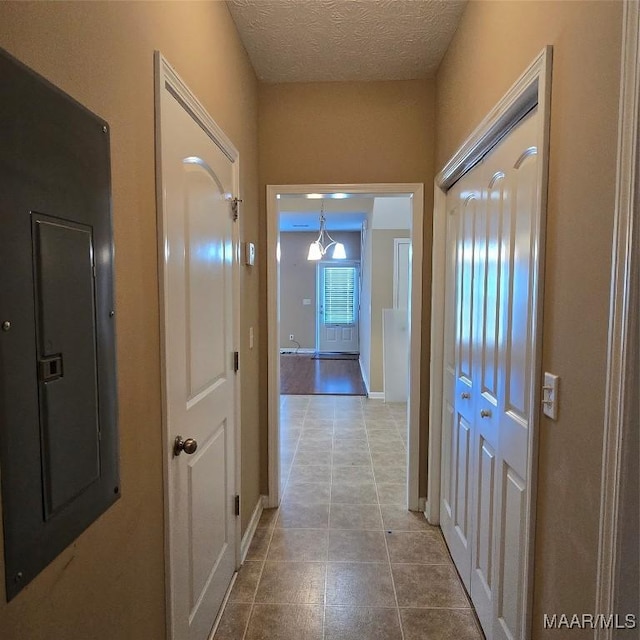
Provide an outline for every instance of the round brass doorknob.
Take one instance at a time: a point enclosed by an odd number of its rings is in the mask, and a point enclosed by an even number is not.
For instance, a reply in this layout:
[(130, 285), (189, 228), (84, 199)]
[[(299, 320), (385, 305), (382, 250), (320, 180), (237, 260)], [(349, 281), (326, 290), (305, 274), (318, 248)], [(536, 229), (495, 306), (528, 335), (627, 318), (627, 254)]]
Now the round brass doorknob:
[(462, 392), (461, 394), (461, 398), (464, 399), (469, 399), (470, 397), (470, 393), (468, 392)]
[(480, 415), (482, 418), (486, 418), (491, 417), (492, 413), (490, 410), (482, 410), (480, 411)]
[(174, 447), (174, 456), (178, 456), (183, 451), (187, 454), (191, 455), (196, 451), (198, 446), (197, 441), (191, 438), (187, 438), (186, 440), (183, 440), (182, 436), (177, 436), (175, 440)]

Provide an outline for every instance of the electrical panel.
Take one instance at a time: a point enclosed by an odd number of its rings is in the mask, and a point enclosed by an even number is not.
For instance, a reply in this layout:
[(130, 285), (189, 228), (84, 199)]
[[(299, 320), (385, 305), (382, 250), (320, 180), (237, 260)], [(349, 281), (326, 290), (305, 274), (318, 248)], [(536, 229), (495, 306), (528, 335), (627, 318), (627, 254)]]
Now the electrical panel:
[(118, 463), (114, 300), (109, 127), (107, 123), (0, 49), (0, 84), (5, 88), (0, 106), (0, 173), (3, 182), (0, 191), (0, 457), (6, 593), (9, 601), (120, 496)]

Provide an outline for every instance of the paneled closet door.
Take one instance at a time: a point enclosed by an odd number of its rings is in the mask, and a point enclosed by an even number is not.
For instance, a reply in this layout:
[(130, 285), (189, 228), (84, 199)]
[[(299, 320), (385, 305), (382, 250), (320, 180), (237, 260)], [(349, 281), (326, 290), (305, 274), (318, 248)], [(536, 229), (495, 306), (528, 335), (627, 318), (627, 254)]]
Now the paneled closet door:
[(505, 173), (504, 190), (497, 184), (487, 189), (487, 203), (503, 202), (500, 265), (498, 404), (498, 440), (496, 464), (493, 571), (493, 595), (494, 603), (493, 638), (504, 640), (521, 637), (522, 624), (526, 609), (522, 595), (525, 583), (527, 522), (531, 516), (528, 501), (530, 479), (528, 469), (528, 445), (535, 414), (533, 403), (535, 379), (535, 354), (532, 347), (538, 300), (536, 296), (539, 253), (536, 249), (539, 231), (536, 212), (539, 193), (539, 157), (536, 145), (538, 124), (537, 110), (525, 118), (495, 151), (495, 166), (491, 168), (491, 175), (501, 172)]
[(477, 222), (481, 201), (481, 190), (473, 187), (473, 175), (462, 177), (447, 194), (447, 253), (446, 288), (451, 294), (446, 296), (445, 323), (445, 351), (442, 452), (443, 462), (441, 524), (446, 541), (466, 588), (470, 590), (471, 544), (474, 523), (472, 498), (474, 489), (473, 450), (473, 433), (475, 382), (475, 309), (474, 283), (476, 278)]
[(536, 112), (526, 117), (484, 160), (454, 185), (447, 195), (448, 218), (445, 326), (445, 359), (443, 417), (441, 526), (453, 558), (472, 599), (487, 638), (519, 638), (522, 625), (524, 574), (524, 537), (526, 517), (528, 438), (533, 413), (531, 403), (534, 380), (534, 355), (530, 349), (535, 312), (533, 295), (535, 222), (537, 187)]

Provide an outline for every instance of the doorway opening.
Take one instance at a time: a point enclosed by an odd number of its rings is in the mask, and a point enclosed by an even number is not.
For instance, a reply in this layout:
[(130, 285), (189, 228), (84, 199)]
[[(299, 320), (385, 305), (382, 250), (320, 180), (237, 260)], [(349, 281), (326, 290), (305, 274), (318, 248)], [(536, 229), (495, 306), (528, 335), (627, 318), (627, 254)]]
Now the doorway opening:
[[(420, 328), (421, 324), (423, 184), (362, 184), (354, 185), (267, 185), (268, 320), (269, 414), (269, 491), (267, 507), (279, 507), (282, 490), (281, 468), (291, 462), (292, 451), (281, 448), (281, 414), (293, 412), (298, 420), (311, 408), (314, 419), (340, 419), (341, 412), (352, 415), (356, 411), (375, 412), (374, 402), (388, 415), (388, 424), (399, 420), (399, 437), (406, 443), (402, 461), (407, 472), (403, 480), (404, 505), (413, 511), (425, 507), (419, 495), (419, 451)], [(406, 380), (406, 405), (385, 403), (385, 390), (381, 381), (379, 388), (371, 387), (376, 382), (372, 374), (372, 344), (380, 361), (384, 360), (382, 330), (383, 322), (392, 327), (392, 320), (383, 320), (382, 308), (370, 315), (377, 303), (370, 284), (379, 282), (371, 268), (382, 256), (378, 239), (390, 235), (389, 265), (386, 270), (390, 289), (393, 285), (394, 262), (394, 238), (399, 235), (407, 236), (412, 244), (406, 265), (406, 282), (394, 287), (410, 291), (402, 320), (396, 324), (404, 331), (405, 348), (400, 377)], [(281, 223), (303, 225), (306, 217), (309, 222), (307, 246), (318, 237), (320, 201), (331, 204), (344, 221), (349, 218), (357, 200), (370, 202), (371, 211), (359, 220), (353, 232), (358, 233), (357, 250), (337, 237), (336, 241), (345, 245), (346, 258), (329, 260), (314, 267), (316, 287), (312, 295), (297, 290), (291, 315), (286, 309), (287, 299), (295, 290), (285, 272), (286, 246), (291, 237)], [(316, 363), (357, 365), (364, 381), (366, 396), (362, 398), (341, 399), (328, 395), (323, 399), (310, 395), (281, 395), (281, 352), (315, 358)], [(339, 278), (353, 283), (353, 292), (342, 290), (343, 299), (328, 311), (325, 291), (328, 273), (336, 285)], [(306, 344), (299, 338), (303, 335), (285, 324), (289, 318), (299, 319), (304, 314), (312, 317), (311, 338)], [(397, 208), (400, 198), (406, 202), (407, 234), (393, 234), (401, 218)], [(388, 223), (376, 229), (375, 218), (376, 199), (380, 220), (385, 205), (395, 206), (397, 216), (387, 213)], [(306, 250), (298, 262), (298, 271), (308, 267)], [(323, 322), (319, 321), (314, 305), (322, 306)], [(389, 294), (388, 310), (398, 312)], [(294, 434), (287, 434), (290, 446)], [(327, 320), (327, 311), (334, 315)]]

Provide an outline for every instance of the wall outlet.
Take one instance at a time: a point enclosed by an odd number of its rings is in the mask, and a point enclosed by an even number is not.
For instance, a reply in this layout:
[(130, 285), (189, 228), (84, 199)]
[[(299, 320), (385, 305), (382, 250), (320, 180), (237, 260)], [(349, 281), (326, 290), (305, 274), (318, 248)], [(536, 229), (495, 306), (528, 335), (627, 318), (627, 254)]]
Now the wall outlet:
[(294, 340), (294, 334), (290, 334), (289, 336), (289, 340), (292, 341)]

